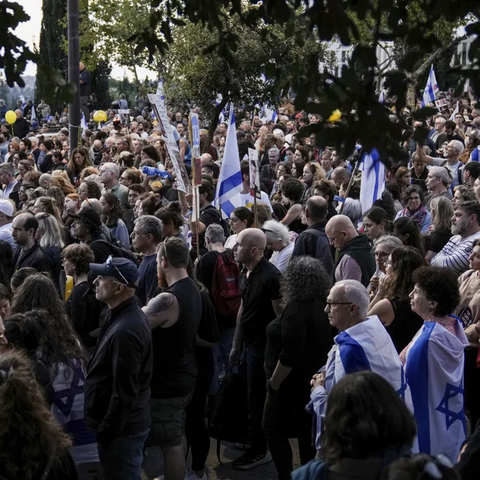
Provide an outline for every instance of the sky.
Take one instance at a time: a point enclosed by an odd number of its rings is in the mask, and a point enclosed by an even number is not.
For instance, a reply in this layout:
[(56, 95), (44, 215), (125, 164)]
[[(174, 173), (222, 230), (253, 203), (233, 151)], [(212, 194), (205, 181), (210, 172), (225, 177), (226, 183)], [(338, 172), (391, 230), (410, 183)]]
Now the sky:
[[(16, 35), (23, 40), (27, 42), (28, 46), (32, 48), (34, 43), (38, 46), (40, 33), (42, 13), (42, 0), (14, 0), (21, 5), (22, 5), (27, 14), (32, 18), (27, 22), (21, 23), (15, 31)], [(132, 74), (122, 67), (118, 65), (114, 64), (112, 70), (111, 76), (117, 79), (121, 79), (125, 76), (131, 79), (133, 78)], [(137, 70), (141, 80), (148, 76), (151, 78), (156, 74), (144, 68), (138, 68)], [(30, 62), (29, 62), (25, 71), (24, 75), (36, 75), (36, 65)]]

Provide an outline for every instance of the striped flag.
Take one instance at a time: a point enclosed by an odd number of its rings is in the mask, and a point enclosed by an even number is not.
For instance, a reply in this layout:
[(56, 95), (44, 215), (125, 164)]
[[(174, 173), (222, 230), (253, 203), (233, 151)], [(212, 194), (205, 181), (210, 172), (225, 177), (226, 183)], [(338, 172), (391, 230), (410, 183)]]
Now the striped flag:
[(31, 121), (37, 120), (36, 111), (35, 113), (35, 108), (32, 104), (31, 117)]
[(83, 131), (87, 130), (88, 128), (88, 126), (85, 117), (84, 113), (82, 111), (81, 118), (81, 127)]
[(235, 116), (234, 114), (233, 103), (230, 104), (229, 124), (228, 128), (224, 155), (217, 185), (215, 200), (215, 205), (221, 208), (222, 214), (225, 218), (229, 218), (232, 211), (234, 210), (235, 206), (231, 201), (232, 197), (241, 192), (243, 188), (242, 176), (240, 167), (240, 163), (238, 147), (236, 135)]
[(383, 104), (385, 101), (385, 99), (384, 90), (382, 90), (379, 96), (378, 102)]
[(435, 74), (433, 65), (432, 63), (427, 82), (424, 92), (422, 102), (420, 107), (424, 107), (430, 103), (434, 103), (436, 99), (436, 95), (439, 89)]
[(455, 326), (455, 334), (448, 330), (438, 323), (426, 321), (416, 334), (406, 352), (405, 371), (407, 383), (410, 387), (413, 403), (414, 416), (417, 424), (418, 444), (420, 452), (433, 455), (444, 454), (448, 456), (452, 462), (456, 462), (461, 448), (466, 436), (466, 425), (464, 391), (464, 350), (469, 344), (464, 332), (460, 320)]
[(270, 108), (268, 105), (264, 105), (261, 111), (260, 112), (260, 118), (263, 123), (265, 123), (269, 121), (273, 121), (275, 124), (278, 120), (278, 115), (275, 108)]
[(360, 201), (362, 205), (362, 213), (364, 213), (371, 208), (374, 202), (381, 197), (385, 187), (385, 167), (377, 150), (373, 149), (371, 153), (365, 153), (362, 158), (360, 168), (362, 172), (360, 195)]

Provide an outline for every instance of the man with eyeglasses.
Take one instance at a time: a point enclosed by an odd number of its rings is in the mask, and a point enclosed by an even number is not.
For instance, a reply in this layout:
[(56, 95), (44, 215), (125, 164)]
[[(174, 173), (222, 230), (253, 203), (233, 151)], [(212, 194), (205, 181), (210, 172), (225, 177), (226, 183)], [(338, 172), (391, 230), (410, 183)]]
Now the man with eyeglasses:
[(325, 311), (332, 326), (338, 329), (340, 333), (334, 338), (334, 344), (328, 355), (327, 362), (312, 379), (311, 384), (312, 389), (310, 402), (307, 407), (316, 417), (316, 449), (320, 450), (320, 437), (322, 433), (328, 398), (328, 394), (340, 379), (349, 374), (365, 370), (370, 370), (380, 375), (390, 382), (397, 392), (406, 402), (408, 407), (412, 406), (410, 393), (405, 381), (403, 367), (391, 338), (376, 315), (367, 317), (369, 298), (367, 290), (360, 282), (353, 280), (345, 280), (336, 283), (332, 288), (327, 298)]
[(96, 349), (88, 365), (85, 392), (85, 417), (88, 428), (96, 433), (99, 449), (100, 460), (105, 479), (120, 480), (141, 480), (141, 468), (143, 460), (143, 448), (150, 429), (150, 385), (153, 368), (153, 355), (151, 330), (146, 317), (138, 305), (135, 293), (139, 277), (136, 265), (128, 259), (109, 257), (104, 264), (90, 264), (90, 271), (95, 276), (96, 298), (107, 304), (108, 310), (103, 320)]
[(14, 253), (13, 260), (13, 269), (12, 274), (24, 267), (31, 267), (40, 272), (46, 272), (52, 275), (52, 264), (47, 252), (42, 248), (36, 240), (35, 236), (39, 225), (35, 215), (28, 213), (22, 213), (14, 218), (11, 226), (13, 240), (16, 244), (17, 248)]

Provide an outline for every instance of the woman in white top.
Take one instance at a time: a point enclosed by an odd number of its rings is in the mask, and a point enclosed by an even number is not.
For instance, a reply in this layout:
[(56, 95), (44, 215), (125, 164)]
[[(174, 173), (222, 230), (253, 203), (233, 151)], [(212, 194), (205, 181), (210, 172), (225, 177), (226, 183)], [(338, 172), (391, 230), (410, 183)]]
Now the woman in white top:
[(274, 220), (270, 220), (265, 222), (262, 228), (267, 238), (267, 247), (271, 249), (274, 252), (269, 262), (273, 263), (282, 274), (286, 271), (289, 262), (294, 249), (294, 244), (291, 240), (290, 231), (286, 226)]
[(224, 247), (226, 248), (233, 249), (236, 243), (236, 238), (239, 233), (245, 229), (252, 227), (254, 219), (253, 214), (247, 207), (238, 207), (231, 212), (230, 219), (230, 224), (232, 231), (233, 229), (234, 234), (228, 237), (225, 243)]

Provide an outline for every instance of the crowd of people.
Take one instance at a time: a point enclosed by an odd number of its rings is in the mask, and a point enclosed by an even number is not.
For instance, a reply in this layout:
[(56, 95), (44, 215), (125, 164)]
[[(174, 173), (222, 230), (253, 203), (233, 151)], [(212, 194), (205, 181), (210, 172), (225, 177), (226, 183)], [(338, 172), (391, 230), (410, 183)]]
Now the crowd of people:
[[(249, 470), (273, 461), (279, 479), (475, 479), (480, 452), (480, 239), (480, 113), (469, 94), (423, 123), (406, 115), (412, 138), (402, 145), (410, 160), (387, 163), (384, 193), (366, 210), (360, 200), (361, 172), (358, 151), (344, 157), (336, 149), (318, 147), (314, 133), (305, 139), (298, 130), (319, 118), (284, 105), (276, 122), (247, 117), (238, 124), (237, 137), (243, 188), (232, 201), (235, 207), (227, 220), (214, 201), (225, 152), (228, 124), (220, 123), (213, 135), (201, 127), (201, 177), (198, 192), (199, 216), (192, 221), (193, 194), (180, 191), (160, 126), (146, 108), (126, 120), (109, 111), (107, 123), (83, 132), (81, 145), (72, 149), (67, 128), (52, 133), (47, 124), (33, 132), (0, 126), (0, 478), (141, 480), (145, 448), (160, 448), (164, 459), (162, 476), (165, 480), (208, 479), (206, 464), (210, 446), (208, 418), (220, 396), (222, 380), (231, 374), (244, 376), (249, 434), (242, 441), (243, 454), (231, 462), (234, 469)], [(167, 112), (183, 165), (190, 176), (194, 159), (186, 111)], [(258, 151), (262, 197), (254, 200), (250, 191), (249, 147)], [(430, 131), (425, 146), (413, 141), (413, 131), (422, 126)], [(301, 468), (295, 470), (291, 439), (297, 439)]]

